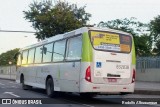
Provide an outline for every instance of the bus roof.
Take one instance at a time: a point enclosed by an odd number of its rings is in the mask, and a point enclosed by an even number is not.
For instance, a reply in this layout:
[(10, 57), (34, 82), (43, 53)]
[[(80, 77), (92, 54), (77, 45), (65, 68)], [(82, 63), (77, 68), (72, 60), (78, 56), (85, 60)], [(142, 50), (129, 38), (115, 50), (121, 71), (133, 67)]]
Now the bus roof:
[(80, 34), (84, 32), (88, 32), (88, 30), (92, 30), (103, 31), (107, 31), (112, 32), (119, 33), (127, 35), (131, 35), (131, 34), (121, 31), (113, 29), (105, 28), (90, 27), (81, 27), (81, 28), (68, 32), (67, 32), (63, 34), (58, 34), (54, 36), (41, 41), (35, 44), (27, 46), (21, 49), (21, 50), (19, 51), (24, 50), (38, 46), (48, 43), (58, 40), (69, 37), (74, 34), (75, 35)]

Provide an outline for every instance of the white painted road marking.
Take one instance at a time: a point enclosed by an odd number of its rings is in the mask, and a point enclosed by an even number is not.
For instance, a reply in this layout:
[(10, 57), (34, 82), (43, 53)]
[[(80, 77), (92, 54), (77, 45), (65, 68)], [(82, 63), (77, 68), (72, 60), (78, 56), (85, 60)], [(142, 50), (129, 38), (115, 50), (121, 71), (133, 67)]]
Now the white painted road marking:
[(0, 83), (0, 85), (6, 85), (1, 83)]
[(14, 92), (4, 92), (4, 94), (9, 94), (16, 97), (21, 97), (15, 94), (12, 93)]

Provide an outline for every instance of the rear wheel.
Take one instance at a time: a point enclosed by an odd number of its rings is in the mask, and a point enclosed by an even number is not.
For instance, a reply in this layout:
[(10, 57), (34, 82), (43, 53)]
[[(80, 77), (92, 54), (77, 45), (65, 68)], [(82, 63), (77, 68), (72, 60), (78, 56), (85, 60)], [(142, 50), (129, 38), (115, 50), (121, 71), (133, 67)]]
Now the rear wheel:
[(53, 80), (54, 79), (50, 78), (48, 80), (47, 78), (46, 87), (46, 92), (49, 97), (55, 97), (57, 93), (54, 91), (54, 85)]
[(119, 94), (123, 95), (134, 94), (131, 92), (132, 93), (127, 92), (122, 92)]
[(96, 97), (97, 94), (93, 93), (80, 93), (80, 96), (84, 98), (91, 98)]

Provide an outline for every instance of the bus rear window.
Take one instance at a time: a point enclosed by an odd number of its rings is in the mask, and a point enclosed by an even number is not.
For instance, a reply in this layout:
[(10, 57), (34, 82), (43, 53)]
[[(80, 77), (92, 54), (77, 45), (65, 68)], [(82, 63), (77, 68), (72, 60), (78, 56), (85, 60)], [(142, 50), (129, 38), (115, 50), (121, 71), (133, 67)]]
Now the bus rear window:
[(100, 31), (89, 31), (89, 33), (92, 45), (93, 45), (94, 49), (98, 50), (107, 51), (115, 52), (130, 53), (131, 50), (132, 40), (131, 36), (126, 35), (117, 33), (106, 32), (102, 31), (104, 32)]

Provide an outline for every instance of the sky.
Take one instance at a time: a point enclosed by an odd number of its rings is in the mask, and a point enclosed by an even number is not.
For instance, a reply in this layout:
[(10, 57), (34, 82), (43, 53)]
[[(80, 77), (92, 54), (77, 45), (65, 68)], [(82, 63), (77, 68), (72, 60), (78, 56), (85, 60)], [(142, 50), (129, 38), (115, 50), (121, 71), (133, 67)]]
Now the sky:
[[(110, 20), (128, 18), (132, 17), (136, 17), (138, 21), (140, 21), (144, 23), (149, 23), (152, 19), (158, 15), (160, 15), (160, 0), (64, 0), (69, 2), (70, 3), (77, 3), (78, 7), (86, 5), (86, 11), (91, 14), (93, 15), (90, 19), (89, 24), (97, 24), (101, 21), (105, 22)], [(32, 25), (31, 23), (24, 19), (24, 15), (23, 13), (24, 9), (25, 11), (29, 9), (28, 5), (34, 1), (32, 0), (0, 0), (0, 30), (13, 30), (32, 31), (36, 31), (32, 28), (31, 24)], [(36, 39), (34, 34), (22, 33), (8, 33), (0, 32), (0, 53), (5, 52), (8, 50), (16, 48), (21, 48), (32, 44), (37, 42), (37, 39)], [(41, 0), (36, 0), (39, 1)]]

